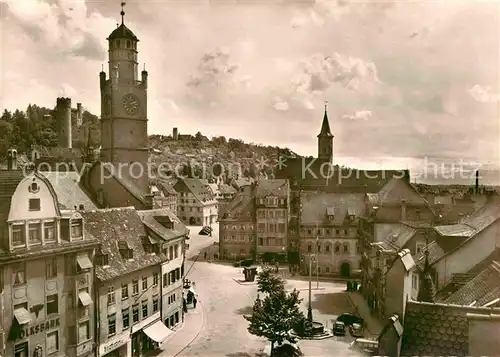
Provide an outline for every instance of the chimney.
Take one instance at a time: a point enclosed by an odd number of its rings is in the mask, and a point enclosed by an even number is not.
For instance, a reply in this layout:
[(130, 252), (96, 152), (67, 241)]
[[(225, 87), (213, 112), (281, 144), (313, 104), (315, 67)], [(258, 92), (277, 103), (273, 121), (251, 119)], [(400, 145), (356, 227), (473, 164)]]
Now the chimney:
[(150, 194), (146, 194), (144, 198), (145, 198), (145, 205), (146, 210), (152, 210), (153, 208), (153, 199), (154, 195)]
[(475, 194), (478, 195), (479, 193), (479, 170), (476, 171), (475, 180)]
[(17, 170), (17, 150), (15, 149), (9, 149), (7, 153), (7, 168), (10, 172), (11, 171)]
[(174, 140), (178, 140), (178, 129), (179, 128), (175, 127), (173, 129), (172, 137)]
[(61, 98), (57, 98), (56, 115), (56, 120), (58, 127), (58, 146), (62, 148), (72, 148), (72, 138), (71, 115), (71, 98), (59, 97)]
[(80, 127), (83, 123), (83, 110), (82, 103), (77, 103), (77, 118), (76, 116), (77, 126)]
[(401, 219), (402, 221), (406, 220), (406, 210), (407, 206), (406, 205), (406, 201), (407, 200), (403, 199), (401, 201)]

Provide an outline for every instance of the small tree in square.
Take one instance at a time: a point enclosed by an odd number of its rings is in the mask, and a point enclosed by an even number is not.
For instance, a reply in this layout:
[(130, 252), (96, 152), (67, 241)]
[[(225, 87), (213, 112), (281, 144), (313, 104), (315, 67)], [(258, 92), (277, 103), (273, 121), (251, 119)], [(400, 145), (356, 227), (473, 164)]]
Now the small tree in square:
[(276, 344), (281, 344), (286, 341), (294, 344), (297, 340), (292, 331), (300, 322), (304, 320), (304, 316), (299, 307), (302, 300), (299, 297), (299, 292), (295, 290), (289, 293), (283, 288), (274, 291), (261, 300), (258, 296), (254, 304), (252, 314), (244, 317), (250, 324), (247, 330), (252, 334), (261, 337), (267, 338), (271, 343), (271, 356), (273, 355)]
[(272, 269), (266, 268), (258, 274), (257, 278), (258, 292), (261, 292), (269, 294), (284, 289), (285, 284), (282, 278), (273, 274)]

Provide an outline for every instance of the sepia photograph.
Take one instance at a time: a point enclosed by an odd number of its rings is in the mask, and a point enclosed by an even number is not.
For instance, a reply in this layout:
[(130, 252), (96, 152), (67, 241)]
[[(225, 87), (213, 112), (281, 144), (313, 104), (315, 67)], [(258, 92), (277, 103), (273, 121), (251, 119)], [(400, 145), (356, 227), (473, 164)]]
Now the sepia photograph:
[(227, 357), (500, 356), (500, 3), (493, 0), (0, 0), (0, 357)]

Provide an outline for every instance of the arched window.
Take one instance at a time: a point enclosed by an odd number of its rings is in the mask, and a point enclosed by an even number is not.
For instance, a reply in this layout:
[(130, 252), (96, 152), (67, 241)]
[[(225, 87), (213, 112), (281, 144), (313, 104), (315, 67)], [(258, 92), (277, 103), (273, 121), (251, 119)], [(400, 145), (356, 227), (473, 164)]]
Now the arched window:
[(344, 243), (343, 246), (343, 253), (345, 254), (349, 254), (349, 245), (348, 243)]
[(131, 48), (131, 41), (130, 40), (126, 40), (126, 48), (129, 49)]
[(115, 48), (120, 48), (120, 41), (118, 38), (115, 42)]
[(330, 243), (326, 243), (325, 246), (325, 250), (328, 254), (331, 250), (331, 246)]
[(311, 253), (312, 251), (312, 246), (310, 243), (308, 246), (308, 253)]
[(340, 252), (340, 243), (336, 243), (335, 245), (334, 252), (337, 254), (341, 253)]
[(316, 249), (318, 250), (316, 250), (319, 254), (321, 251), (321, 244), (319, 243), (317, 243)]

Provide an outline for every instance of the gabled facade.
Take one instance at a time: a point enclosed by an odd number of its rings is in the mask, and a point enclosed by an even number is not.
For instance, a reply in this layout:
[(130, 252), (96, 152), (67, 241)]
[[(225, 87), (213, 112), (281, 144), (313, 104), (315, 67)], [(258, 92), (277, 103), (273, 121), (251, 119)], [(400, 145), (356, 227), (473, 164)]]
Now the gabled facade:
[(289, 213), (289, 185), (287, 180), (271, 179), (269, 180), (258, 180), (252, 187), (255, 199), (256, 219), (255, 218), (256, 236), (256, 254), (263, 257), (264, 260), (272, 259), (283, 260), (286, 258), (288, 248), (287, 233), (287, 228)]
[(146, 244), (146, 249), (156, 249), (163, 253), (168, 259), (161, 264), (161, 319), (167, 327), (172, 328), (179, 324), (180, 319), (183, 315), (182, 308), (182, 299), (183, 287), (183, 279), (185, 272), (184, 266), (185, 262), (186, 242), (189, 235), (189, 231), (183, 223), (177, 218), (173, 212), (167, 209), (157, 209), (155, 210), (139, 211), (138, 213), (146, 229), (151, 245)]
[(240, 192), (224, 207), (219, 218), (219, 256), (223, 259), (240, 259), (255, 258), (256, 252), (255, 217), (255, 198), (248, 192)]
[(218, 213), (218, 204), (208, 185), (204, 184), (200, 179), (194, 178), (180, 178), (174, 186), (174, 189), (179, 195), (177, 214), (184, 224), (195, 226), (209, 226), (217, 221)]
[(71, 210), (60, 210), (54, 189), (46, 177), (36, 172), (27, 173), (12, 171), (0, 171), (0, 288), (1, 292), (0, 297), (0, 333), (4, 342), (0, 347), (0, 355), (20, 357), (42, 354), (56, 357), (63, 356), (89, 356), (94, 354), (94, 313), (92, 296), (94, 291), (93, 278), (94, 269), (92, 259), (98, 242), (86, 229), (84, 220), (78, 211)]
[[(164, 245), (163, 241), (146, 228), (138, 212), (132, 207), (125, 207), (81, 212), (87, 223), (87, 229), (98, 237), (101, 244), (96, 253), (96, 311), (99, 323), (96, 327), (97, 356), (138, 356), (159, 346), (172, 332), (162, 320), (162, 299), (163, 285), (169, 286), (182, 280), (181, 267), (168, 276), (170, 279), (162, 277), (162, 265), (168, 263), (169, 259), (182, 261), (183, 246), (179, 243), (171, 248)], [(177, 306), (182, 306), (182, 295), (175, 289), (176, 296), (171, 301)], [(174, 325), (183, 320), (179, 311), (174, 318)]]
[(363, 294), (371, 309), (379, 315), (383, 316), (385, 274), (389, 265), (394, 261), (397, 253), (402, 249), (409, 249), (412, 254), (421, 251), (428, 242), (429, 233), (434, 222), (434, 214), (426, 200), (404, 179), (392, 178), (378, 193), (369, 193), (365, 195), (365, 216), (360, 218), (360, 223), (359, 227), (360, 233), (361, 266), (362, 272), (361, 283), (364, 288)]
[(363, 215), (364, 205), (362, 194), (341, 194), (313, 193), (305, 192), (300, 197), (301, 206), (300, 225), (300, 253), (302, 265), (301, 269), (304, 273), (308, 273), (309, 259), (315, 260), (312, 265), (315, 273), (324, 276), (340, 276), (347, 277), (355, 275), (360, 266), (360, 257), (358, 244), (359, 240), (358, 231), (358, 218)]

